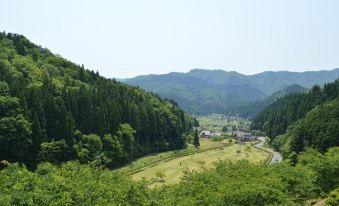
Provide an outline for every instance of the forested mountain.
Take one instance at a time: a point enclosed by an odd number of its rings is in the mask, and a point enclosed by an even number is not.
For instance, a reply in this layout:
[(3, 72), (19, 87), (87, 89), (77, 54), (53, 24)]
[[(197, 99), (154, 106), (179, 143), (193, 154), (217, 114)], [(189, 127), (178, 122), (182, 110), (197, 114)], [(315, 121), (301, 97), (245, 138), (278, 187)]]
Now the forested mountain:
[[(235, 105), (240, 102), (245, 102), (261, 98), (265, 96), (265, 94), (259, 90), (252, 87), (244, 82), (241, 83), (242, 80), (241, 75), (235, 72), (230, 72), (224, 77), (224, 71), (214, 71), (213, 73), (203, 70), (193, 70), (187, 74), (183, 73), (171, 73), (164, 75), (156, 75), (142, 76), (126, 80), (126, 83), (133, 85), (137, 85), (147, 90), (152, 91), (158, 94), (162, 97), (173, 99), (186, 111), (195, 114), (218, 113), (224, 113), (227, 106)], [(216, 83), (218, 75), (221, 78), (227, 78), (227, 80), (220, 80)]]
[[(212, 70), (194, 69), (187, 73), (172, 73), (161, 75), (154, 75), (138, 76), (134, 78), (124, 80), (127, 84), (137, 85), (150, 91), (156, 92), (161, 96), (166, 98), (173, 99), (188, 112), (196, 114), (217, 113), (226, 113), (240, 104), (245, 104), (262, 99), (291, 85), (296, 84), (306, 88), (309, 88), (316, 84), (321, 85), (327, 82), (332, 81), (339, 76), (339, 69), (327, 71), (291, 72), (284, 71), (278, 72), (265, 72), (253, 75), (244, 75), (233, 71), (229, 72), (221, 70)], [(241, 113), (239, 110), (235, 112)]]
[(234, 115), (238, 115), (241, 117), (248, 117), (248, 118), (252, 119), (259, 113), (267, 106), (271, 104), (280, 98), (282, 98), (290, 94), (299, 93), (303, 93), (307, 91), (308, 89), (299, 85), (295, 84), (290, 86), (289, 86), (280, 91), (274, 93), (263, 99), (252, 102), (248, 102), (237, 105), (226, 110), (226, 114)]
[(184, 134), (191, 131), (192, 125), (192, 119), (181, 110), (175, 102), (164, 100), (157, 96), (141, 89), (101, 77), (98, 72), (90, 71), (63, 58), (54, 54), (47, 49), (37, 46), (21, 35), (0, 33), (0, 160), (24, 163), (30, 167), (34, 167), (38, 162), (47, 161), (58, 163), (69, 160), (76, 159), (83, 163), (91, 162), (98, 165), (104, 165), (114, 167), (141, 155), (157, 151), (176, 149), (185, 147)]
[(252, 128), (262, 130), (273, 140), (273, 144), (284, 153), (285, 157), (286, 156), (306, 150), (304, 148), (312, 147), (324, 152), (330, 147), (335, 146), (339, 146), (339, 99), (339, 78), (333, 82), (325, 84), (323, 88), (319, 86), (314, 86), (308, 93), (296, 94), (291, 94), (280, 99), (264, 109), (253, 121)]

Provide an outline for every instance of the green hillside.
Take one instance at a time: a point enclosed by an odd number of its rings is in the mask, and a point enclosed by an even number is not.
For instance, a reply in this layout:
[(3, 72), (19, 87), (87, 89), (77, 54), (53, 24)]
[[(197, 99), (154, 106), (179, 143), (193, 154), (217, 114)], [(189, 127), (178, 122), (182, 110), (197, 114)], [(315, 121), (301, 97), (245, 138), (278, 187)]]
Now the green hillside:
[(28, 167), (33, 167), (39, 162), (48, 161), (58, 163), (76, 159), (83, 163), (90, 163), (115, 167), (139, 156), (157, 151), (171, 150), (185, 147), (186, 141), (183, 137), (185, 133), (190, 132), (192, 127), (192, 119), (188, 116), (173, 102), (166, 101), (155, 95), (138, 88), (104, 78), (96, 72), (88, 70), (52, 53), (47, 49), (37, 46), (21, 35), (0, 33), (0, 160), (25, 163)]
[(287, 87), (266, 97), (263, 99), (252, 102), (248, 102), (242, 103), (233, 107), (231, 107), (226, 110), (226, 114), (234, 115), (238, 115), (241, 117), (249, 118), (252, 119), (266, 107), (268, 106), (277, 100), (286, 96), (290, 94), (299, 93), (303, 93), (309, 90), (306, 88), (296, 84)]
[[(164, 75), (156, 75), (142, 76), (126, 80), (126, 83), (139, 86), (145, 89), (156, 93), (163, 97), (170, 99), (174, 99), (185, 111), (196, 114), (220, 113), (224, 113), (226, 108), (232, 105), (234, 105), (240, 102), (255, 100), (265, 96), (265, 93), (248, 85), (244, 81), (241, 85), (241, 75), (235, 72), (231, 72), (226, 75), (223, 75), (224, 71), (215, 71), (216, 74), (203, 70), (193, 70), (187, 74), (183, 73), (171, 73)], [(225, 80), (222, 78), (228, 78)]]
[(339, 126), (338, 121), (339, 117), (338, 113), (339, 103), (339, 80), (335, 80), (334, 82), (325, 84), (323, 88), (315, 85), (309, 92), (300, 94), (291, 94), (280, 99), (264, 109), (253, 121), (252, 128), (262, 130), (270, 137), (276, 147), (283, 151), (286, 157), (294, 152), (298, 153), (305, 150), (307, 148), (315, 148), (323, 152), (324, 152), (330, 147), (339, 146), (338, 131)]
[(290, 86), (296, 84), (306, 88), (310, 88), (316, 84), (321, 85), (334, 80), (339, 76), (339, 69), (327, 71), (291, 72), (284, 71), (278, 72), (265, 72), (253, 75), (244, 75), (233, 71), (229, 72), (221, 70), (211, 70), (195, 69), (185, 73), (172, 73), (160, 75), (152, 75), (138, 76), (134, 78), (124, 80), (126, 83), (139, 86), (147, 90), (155, 92), (161, 96), (169, 99), (173, 99), (186, 111), (191, 113), (200, 115), (212, 113), (227, 113), (231, 111), (243, 115), (238, 105), (246, 105), (264, 99), (269, 96)]
[(305, 115), (305, 117), (300, 119), (289, 126), (285, 134), (280, 135), (274, 138), (273, 145), (277, 148), (279, 148), (285, 157), (290, 158), (294, 158), (293, 155), (299, 153), (309, 147), (325, 152), (329, 147), (339, 146), (339, 100), (337, 97), (335, 100), (329, 101), (323, 104), (318, 105)]

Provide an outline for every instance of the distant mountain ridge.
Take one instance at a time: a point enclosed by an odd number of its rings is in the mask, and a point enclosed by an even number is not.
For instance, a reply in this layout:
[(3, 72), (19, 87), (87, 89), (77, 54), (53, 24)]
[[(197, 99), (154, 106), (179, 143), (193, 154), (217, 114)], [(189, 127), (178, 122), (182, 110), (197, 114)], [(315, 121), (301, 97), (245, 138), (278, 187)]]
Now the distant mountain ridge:
[(175, 72), (159, 75), (145, 75), (123, 80), (125, 82), (129, 84), (139, 86), (147, 90), (157, 93), (162, 97), (166, 98), (173, 99), (188, 112), (195, 114), (220, 113), (224, 113), (230, 109), (238, 105), (264, 99), (266, 97), (291, 85), (296, 84), (306, 88), (309, 88), (316, 84), (321, 85), (327, 82), (335, 80), (339, 75), (339, 68), (331, 70), (299, 72), (279, 71), (278, 72), (268, 71), (252, 75), (245, 75), (234, 71), (214, 70), (194, 69), (186, 73), (181, 73)]
[(241, 116), (242, 117), (248, 117), (252, 119), (266, 107), (278, 100), (290, 94), (295, 94), (304, 93), (308, 91), (308, 89), (297, 84), (294, 84), (287, 87), (268, 96), (263, 99), (252, 102), (249, 102), (243, 103), (227, 110), (226, 109), (226, 114), (237, 115)]

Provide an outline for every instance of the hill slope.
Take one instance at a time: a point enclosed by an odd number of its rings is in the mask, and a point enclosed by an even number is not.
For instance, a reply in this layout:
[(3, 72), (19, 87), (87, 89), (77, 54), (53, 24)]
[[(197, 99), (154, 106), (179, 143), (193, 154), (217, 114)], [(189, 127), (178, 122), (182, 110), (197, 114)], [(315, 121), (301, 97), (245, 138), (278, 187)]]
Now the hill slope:
[(279, 99), (259, 113), (257, 117), (253, 120), (252, 128), (262, 130), (273, 140), (275, 146), (284, 152), (284, 155), (287, 156), (294, 152), (298, 153), (309, 147), (315, 148), (324, 152), (330, 147), (335, 146), (339, 146), (338, 132), (339, 110), (339, 80), (335, 80), (334, 82), (325, 84), (323, 88), (315, 85), (309, 92), (300, 94), (291, 94)]
[(215, 113), (224, 113), (230, 109), (242, 103), (253, 102), (264, 98), (293, 84), (297, 84), (303, 87), (309, 88), (316, 84), (322, 85), (325, 83), (333, 80), (339, 76), (339, 69), (327, 71), (291, 72), (282, 71), (280, 72), (265, 72), (253, 75), (245, 75), (235, 72), (228, 72), (221, 70), (210, 70), (194, 69), (187, 73), (172, 73), (161, 75), (152, 75), (140, 76), (133, 78), (124, 80), (126, 83), (139, 86), (147, 90), (155, 92), (163, 97), (173, 99), (188, 112), (196, 114)]
[(186, 147), (183, 134), (191, 130), (192, 120), (173, 102), (165, 101), (154, 95), (141, 89), (101, 77), (98, 73), (93, 72), (53, 54), (47, 49), (35, 45), (21, 35), (0, 33), (0, 160), (16, 161), (23, 162), (30, 166), (34, 166), (38, 161), (49, 161), (57, 163), (73, 159), (77, 159), (84, 163), (92, 162), (113, 167), (141, 155), (155, 151), (155, 147), (159, 150), (166, 150)]
[(227, 110), (226, 109), (226, 114), (237, 115), (241, 116), (242, 117), (247, 117), (252, 119), (259, 113), (267, 106), (271, 104), (277, 100), (286, 96), (290, 94), (297, 93), (303, 93), (307, 91), (308, 89), (299, 85), (295, 84), (294, 84), (283, 89), (268, 96), (261, 100), (258, 100), (253, 102), (249, 102), (243, 103)]

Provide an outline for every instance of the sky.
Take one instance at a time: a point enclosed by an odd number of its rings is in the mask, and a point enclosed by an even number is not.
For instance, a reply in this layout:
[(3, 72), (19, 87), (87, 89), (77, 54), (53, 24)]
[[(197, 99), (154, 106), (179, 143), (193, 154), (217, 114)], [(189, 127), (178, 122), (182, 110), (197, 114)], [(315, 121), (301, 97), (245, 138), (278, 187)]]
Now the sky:
[(150, 0), (32, 0), (28, 1), (16, 0), (0, 0), (1, 9), (0, 16), (0, 31), (22, 34), (35, 43), (78, 64), (84, 64), (86, 68), (99, 71), (102, 76), (109, 77), (124, 78), (147, 74), (160, 74), (172, 72), (186, 72), (194, 68), (211, 69), (222, 69), (228, 71), (235, 71), (245, 74), (253, 74), (268, 70), (275, 71), (281, 70), (296, 71), (332, 69), (339, 67), (339, 0), (333, 0)]

